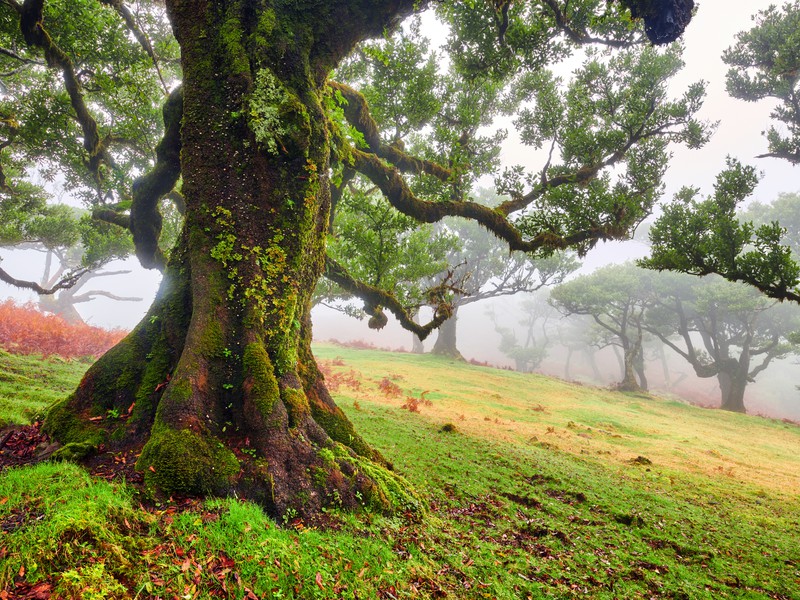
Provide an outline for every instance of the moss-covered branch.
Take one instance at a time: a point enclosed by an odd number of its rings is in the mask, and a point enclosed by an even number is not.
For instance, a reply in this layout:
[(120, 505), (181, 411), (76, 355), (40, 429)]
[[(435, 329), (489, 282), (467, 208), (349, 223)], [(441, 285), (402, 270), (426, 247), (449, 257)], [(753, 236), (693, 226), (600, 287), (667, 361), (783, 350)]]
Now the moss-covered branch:
[(425, 173), (446, 182), (452, 178), (452, 171), (434, 162), (413, 157), (394, 145), (384, 144), (380, 138), (377, 124), (371, 115), (365, 98), (360, 93), (346, 85), (333, 81), (329, 81), (329, 86), (342, 95), (346, 102), (343, 108), (346, 120), (363, 135), (370, 152), (392, 164), (402, 172), (417, 174)]
[(542, 231), (527, 240), (522, 234), (501, 212), (478, 203), (454, 201), (433, 202), (422, 200), (415, 196), (398, 171), (387, 165), (375, 156), (356, 149), (351, 149), (354, 168), (366, 176), (379, 188), (389, 201), (397, 210), (422, 222), (434, 223), (448, 216), (460, 217), (477, 221), (496, 236), (509, 244), (509, 250), (531, 252), (541, 249), (559, 250), (579, 245), (588, 241), (618, 239), (624, 238), (628, 233), (627, 228), (615, 222), (600, 224), (573, 232), (569, 235), (564, 236), (548, 231)]
[(326, 256), (325, 269), (325, 276), (348, 292), (364, 300), (367, 312), (372, 315), (371, 324), (374, 328), (382, 328), (386, 323), (386, 317), (382, 313), (380, 306), (388, 309), (397, 319), (403, 328), (416, 334), (422, 341), (452, 315), (452, 307), (445, 299), (446, 283), (438, 286), (429, 292), (429, 296), (435, 301), (434, 318), (425, 325), (415, 323), (412, 316), (393, 294), (355, 279), (349, 274), (343, 266), (331, 258)]

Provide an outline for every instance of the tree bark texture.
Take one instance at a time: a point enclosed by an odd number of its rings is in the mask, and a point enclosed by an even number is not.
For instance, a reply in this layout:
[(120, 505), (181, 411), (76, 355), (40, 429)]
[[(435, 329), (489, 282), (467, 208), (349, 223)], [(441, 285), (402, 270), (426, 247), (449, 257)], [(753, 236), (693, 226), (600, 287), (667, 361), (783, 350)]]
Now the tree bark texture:
[[(173, 0), (166, 3), (182, 53), (183, 97), (181, 168), (186, 209), (184, 232), (168, 264), (157, 300), (140, 326), (91, 368), (74, 395), (51, 411), (45, 426), (63, 445), (60, 455), (79, 457), (103, 445), (110, 449), (143, 448), (137, 464), (148, 487), (166, 494), (235, 494), (258, 501), (275, 516), (290, 514), (311, 517), (325, 505), (370, 505), (383, 510), (414, 510), (418, 502), (403, 480), (386, 469), (384, 460), (363, 441), (329, 395), (311, 352), (310, 297), (323, 268), (329, 211), (329, 126), (323, 106), (327, 73), (364, 36), (383, 32), (412, 2), (316, 2)], [(127, 415), (124, 419), (105, 418), (109, 414)]]

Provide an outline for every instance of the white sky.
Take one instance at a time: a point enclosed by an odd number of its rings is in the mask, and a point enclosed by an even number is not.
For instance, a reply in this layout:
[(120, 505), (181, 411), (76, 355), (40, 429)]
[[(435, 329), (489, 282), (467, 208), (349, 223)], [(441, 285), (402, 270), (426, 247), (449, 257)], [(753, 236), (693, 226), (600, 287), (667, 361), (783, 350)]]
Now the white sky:
[[(675, 83), (676, 94), (689, 83), (701, 79), (708, 81), (708, 95), (701, 117), (711, 121), (721, 120), (717, 133), (703, 149), (694, 151), (677, 150), (666, 177), (668, 198), (683, 185), (699, 186), (705, 192), (710, 192), (716, 173), (723, 168), (726, 155), (730, 154), (746, 163), (754, 164), (765, 174), (754, 198), (768, 202), (781, 192), (798, 191), (798, 173), (787, 163), (773, 159), (754, 159), (755, 155), (765, 152), (766, 142), (760, 133), (769, 125), (770, 103), (749, 104), (729, 98), (725, 92), (724, 79), (726, 67), (720, 58), (722, 51), (733, 43), (735, 33), (751, 27), (751, 15), (771, 4), (768, 0), (702, 0), (698, 13), (690, 25), (684, 37), (686, 67)], [(145, 271), (132, 260), (123, 267), (135, 269), (131, 275), (99, 280), (108, 290), (121, 295), (142, 296), (146, 301), (137, 303), (121, 303), (102, 299), (80, 306), (79, 310), (91, 323), (107, 327), (119, 326), (130, 328), (140, 320), (153, 298), (159, 281), (158, 273)], [(3, 267), (17, 277), (39, 279), (43, 259), (18, 252), (2, 251)], [(594, 266), (641, 255), (644, 250), (640, 244), (607, 244), (594, 250), (587, 259), (587, 266)], [(33, 300), (33, 295), (0, 284), (0, 298), (11, 296), (19, 300)], [(521, 162), (520, 154), (530, 150), (510, 144), (503, 159), (510, 163)], [(118, 264), (111, 264), (109, 270), (123, 268)], [(352, 322), (352, 328), (359, 328), (359, 324)]]

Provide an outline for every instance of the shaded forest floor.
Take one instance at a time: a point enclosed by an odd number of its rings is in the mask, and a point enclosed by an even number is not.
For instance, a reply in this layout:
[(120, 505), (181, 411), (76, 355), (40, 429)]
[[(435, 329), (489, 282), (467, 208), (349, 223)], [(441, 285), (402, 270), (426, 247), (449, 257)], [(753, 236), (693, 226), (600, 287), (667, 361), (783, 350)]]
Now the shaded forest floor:
[[(355, 350), (320, 344), (316, 349), (335, 397), (364, 437), (386, 455), (426, 500), (428, 511), (421, 519), (330, 511), (324, 531), (293, 520), (274, 524), (256, 506), (235, 500), (148, 502), (131, 486), (106, 473), (99, 477), (71, 464), (44, 464), (5, 470), (0, 476), (0, 598), (550, 598), (800, 598), (800, 428), (792, 424), (701, 409), (644, 395), (631, 395), (422, 356)], [(0, 372), (19, 375), (12, 388), (0, 388), (0, 421), (32, 422), (43, 406), (26, 390), (53, 386), (53, 396), (74, 385), (87, 365), (60, 361), (0, 354)], [(19, 451), (25, 444), (20, 442), (1, 451)]]

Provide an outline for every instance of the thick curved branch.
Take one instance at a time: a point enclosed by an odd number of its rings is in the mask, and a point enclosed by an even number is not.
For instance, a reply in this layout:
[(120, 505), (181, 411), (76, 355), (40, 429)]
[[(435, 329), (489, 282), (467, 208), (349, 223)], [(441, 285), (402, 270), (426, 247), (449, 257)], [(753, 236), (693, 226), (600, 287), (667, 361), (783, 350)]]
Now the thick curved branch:
[(377, 316), (374, 311), (380, 307), (386, 307), (395, 316), (403, 328), (416, 334), (423, 341), (428, 335), (450, 317), (452, 313), (452, 307), (441, 299), (435, 308), (434, 317), (429, 323), (422, 325), (415, 323), (412, 316), (398, 300), (395, 296), (385, 291), (356, 280), (349, 274), (343, 266), (331, 258), (326, 256), (325, 269), (325, 276), (348, 292), (364, 300), (367, 305), (373, 308), (373, 315)]
[(130, 216), (122, 213), (120, 213), (108, 208), (97, 208), (92, 211), (92, 218), (113, 224), (128, 230), (131, 228), (130, 221)]
[(437, 222), (448, 216), (455, 216), (477, 221), (496, 236), (509, 244), (510, 250), (532, 252), (543, 248), (559, 250), (578, 245), (588, 241), (607, 240), (624, 238), (627, 234), (627, 229), (614, 223), (601, 224), (563, 236), (547, 231), (539, 233), (530, 239), (524, 239), (518, 229), (501, 213), (489, 207), (473, 202), (462, 202), (454, 201), (432, 202), (421, 200), (414, 195), (397, 170), (388, 166), (375, 156), (352, 148), (353, 167), (366, 176), (379, 188), (389, 201), (397, 210), (422, 222), (430, 223)]
[(360, 93), (346, 85), (333, 81), (329, 81), (328, 85), (343, 96), (347, 103), (343, 107), (345, 119), (363, 135), (370, 152), (391, 163), (402, 172), (418, 174), (425, 173), (446, 182), (450, 180), (453, 172), (434, 162), (420, 159), (410, 156), (395, 145), (387, 145), (381, 141), (377, 124), (371, 115), (365, 98)]
[(16, 279), (0, 267), (0, 280), (13, 286), (23, 289), (29, 289), (41, 295), (50, 295), (60, 290), (69, 288), (76, 284), (79, 279), (89, 270), (84, 268), (78, 270), (70, 273), (54, 285), (48, 288), (43, 287), (38, 283), (30, 281)]
[(137, 257), (145, 268), (156, 268), (163, 271), (165, 258), (158, 245), (162, 222), (162, 217), (158, 208), (159, 199), (172, 191), (181, 174), (180, 158), (181, 144), (180, 129), (183, 107), (182, 88), (178, 87), (168, 97), (162, 109), (165, 129), (163, 137), (156, 148), (157, 163), (152, 170), (135, 181), (133, 185), (133, 199), (130, 216), (130, 227), (133, 237)]

